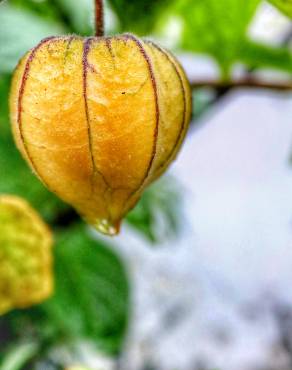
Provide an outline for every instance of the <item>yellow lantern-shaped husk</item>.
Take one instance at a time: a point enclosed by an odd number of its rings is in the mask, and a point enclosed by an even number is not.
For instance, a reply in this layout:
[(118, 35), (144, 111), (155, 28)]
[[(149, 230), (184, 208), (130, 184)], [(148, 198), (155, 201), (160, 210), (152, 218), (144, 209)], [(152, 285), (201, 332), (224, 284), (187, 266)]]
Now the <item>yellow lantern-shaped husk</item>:
[(191, 91), (186, 77), (182, 68), (176, 59), (168, 52), (151, 42), (141, 40), (130, 34), (125, 34), (120, 36), (83, 38), (75, 36), (49, 38), (44, 40), (21, 60), (15, 72), (12, 85), (10, 105), (14, 136), (18, 147), (32, 169), (44, 184), (61, 198), (75, 207), (80, 214), (100, 231), (109, 234), (117, 234), (122, 217), (136, 204), (144, 189), (164, 172), (176, 156), (187, 130), (191, 113)]

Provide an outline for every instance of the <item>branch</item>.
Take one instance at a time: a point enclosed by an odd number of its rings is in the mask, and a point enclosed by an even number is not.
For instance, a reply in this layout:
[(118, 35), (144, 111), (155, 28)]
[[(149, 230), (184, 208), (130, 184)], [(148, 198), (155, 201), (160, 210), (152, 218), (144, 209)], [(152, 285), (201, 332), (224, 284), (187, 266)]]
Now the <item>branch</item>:
[(235, 80), (231, 81), (209, 80), (190, 80), (190, 84), (192, 89), (201, 88), (213, 88), (219, 90), (227, 90), (235, 88), (243, 88), (262, 89), (266, 89), (278, 91), (292, 91), (292, 82), (266, 82), (262, 81), (252, 78), (246, 78), (244, 79)]
[(96, 30), (95, 35), (98, 36), (103, 36), (104, 34), (104, 13), (103, 4), (103, 0), (95, 0), (95, 28)]

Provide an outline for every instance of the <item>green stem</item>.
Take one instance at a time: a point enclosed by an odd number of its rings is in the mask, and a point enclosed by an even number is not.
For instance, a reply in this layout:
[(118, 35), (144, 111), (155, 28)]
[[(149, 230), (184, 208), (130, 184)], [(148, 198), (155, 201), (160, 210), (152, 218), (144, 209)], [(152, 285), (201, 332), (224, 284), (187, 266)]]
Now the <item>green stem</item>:
[(103, 0), (95, 0), (95, 34), (97, 37), (102, 36), (104, 36), (104, 7)]

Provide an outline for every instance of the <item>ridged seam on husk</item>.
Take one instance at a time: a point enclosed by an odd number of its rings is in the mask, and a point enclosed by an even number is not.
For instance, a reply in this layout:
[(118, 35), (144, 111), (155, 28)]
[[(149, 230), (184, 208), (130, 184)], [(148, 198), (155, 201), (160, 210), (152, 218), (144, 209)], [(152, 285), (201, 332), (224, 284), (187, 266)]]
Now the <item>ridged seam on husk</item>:
[(163, 170), (167, 168), (171, 161), (174, 155), (176, 154), (181, 142), (182, 136), (184, 133), (188, 118), (187, 115), (187, 104), (186, 97), (187, 93), (186, 93), (182, 77), (176, 65), (168, 53), (164, 49), (157, 45), (153, 42), (148, 40), (144, 40), (145, 43), (155, 48), (165, 56), (172, 66), (179, 79), (182, 90), (183, 102), (184, 102), (183, 117), (179, 133), (173, 148), (166, 159), (165, 160), (156, 170), (154, 174), (154, 177), (159, 176), (159, 174), (164, 171)]
[(128, 211), (127, 206), (131, 199), (134, 195), (139, 193), (143, 188), (149, 177), (151, 173), (151, 170), (153, 165), (157, 150), (158, 137), (160, 116), (158, 95), (157, 88), (157, 84), (152, 64), (151, 59), (147, 53), (141, 41), (132, 34), (125, 34), (118, 37), (123, 40), (131, 40), (135, 42), (139, 49), (147, 64), (153, 88), (155, 100), (156, 116), (156, 121), (154, 133), (153, 148), (152, 153), (147, 169), (143, 178), (138, 186), (129, 196), (124, 203), (122, 215)]
[(89, 150), (92, 166), (91, 183), (92, 193), (94, 190), (94, 173), (96, 169), (95, 161), (94, 158), (93, 153), (92, 138), (90, 120), (89, 116), (89, 112), (87, 96), (87, 85), (88, 63), (88, 59), (87, 61), (89, 50), (90, 52), (90, 46), (92, 38), (86, 38), (83, 42), (82, 68), (83, 68), (82, 74), (83, 78), (83, 96), (85, 108), (85, 116), (87, 127), (88, 138)]
[(94, 177), (95, 173), (99, 174), (107, 187), (111, 188), (110, 184), (102, 173), (98, 170), (95, 162), (92, 138), (91, 121), (89, 112), (88, 97), (87, 91), (88, 87), (87, 78), (88, 80), (88, 68), (93, 68), (88, 62), (88, 56), (91, 50), (91, 45), (93, 41), (101, 42), (106, 41), (104, 42), (111, 53), (109, 44), (110, 40), (109, 38), (105, 39), (104, 37), (89, 37), (83, 40), (83, 46), (82, 64), (83, 70), (83, 95), (85, 107), (85, 115), (87, 126), (88, 135), (89, 149), (92, 165), (93, 172), (91, 181), (94, 186)]
[(183, 134), (181, 138), (181, 142), (183, 140), (187, 132), (187, 130), (189, 126), (190, 121), (192, 112), (192, 94), (189, 82), (183, 68), (179, 62), (175, 57), (173, 57), (171, 53), (166, 50), (163, 51), (166, 53), (177, 69), (182, 81), (184, 88), (184, 89), (186, 96), (186, 119), (187, 123), (185, 126)]
[[(105, 38), (101, 37), (89, 37), (83, 40), (83, 45), (82, 64), (83, 72), (82, 70), (83, 82), (83, 95), (85, 107), (85, 117), (87, 126), (89, 149), (90, 157), (92, 165), (92, 172), (90, 182), (91, 182), (92, 196), (95, 192), (94, 188), (95, 176), (96, 174), (100, 175), (105, 185), (108, 189), (112, 189), (109, 183), (101, 171), (98, 170), (95, 162), (93, 146), (92, 137), (91, 122), (89, 110), (87, 88), (88, 90), (88, 69), (90, 66), (88, 62), (88, 56), (91, 50), (91, 45), (93, 41), (102, 42)], [(112, 216), (109, 208), (108, 201), (104, 197), (105, 206), (111, 222), (112, 220)], [(111, 49), (109, 45), (110, 39), (106, 38), (105, 43), (110, 53)]]

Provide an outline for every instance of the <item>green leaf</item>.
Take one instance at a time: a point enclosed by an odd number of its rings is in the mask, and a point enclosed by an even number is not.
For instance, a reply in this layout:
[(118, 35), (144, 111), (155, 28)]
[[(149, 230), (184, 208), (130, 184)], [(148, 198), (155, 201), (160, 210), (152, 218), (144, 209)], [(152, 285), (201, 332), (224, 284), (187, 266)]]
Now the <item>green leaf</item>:
[(61, 34), (64, 30), (61, 25), (53, 21), (50, 21), (43, 18), (23, 9), (21, 10), (7, 3), (2, 3), (0, 10), (0, 72), (4, 73), (11, 72), (15, 67), (19, 59), (31, 48), (36, 45), (39, 41), (47, 36)]
[(242, 42), (242, 46), (238, 52), (238, 59), (244, 63), (250, 68), (270, 68), (277, 69), (284, 72), (292, 72), (292, 52), (289, 48), (285, 47), (274, 47), (258, 43), (251, 41), (247, 40)]
[(57, 7), (56, 6), (54, 1), (48, 0), (37, 1), (33, 0), (9, 0), (9, 3), (15, 7), (13, 8), (16, 8), (22, 10), (28, 10), (36, 15), (37, 15), (42, 18), (53, 21), (61, 21), (62, 19), (61, 15)]
[(269, 0), (271, 4), (272, 3), (275, 6), (282, 12), (288, 16), (290, 18), (292, 18), (292, 0)]
[(144, 35), (150, 33), (154, 28), (156, 24), (159, 17), (161, 17), (162, 13), (166, 11), (168, 7), (174, 0), (109, 0), (109, 2), (116, 14), (119, 20), (120, 26), (120, 31), (134, 32), (140, 35)]
[[(57, 316), (62, 317), (62, 327), (79, 337), (82, 335), (94, 338), (105, 348), (111, 351), (116, 351), (120, 348), (127, 324), (129, 304), (129, 291), (128, 282), (125, 270), (119, 258), (105, 245), (89, 236), (87, 229), (83, 226), (70, 231), (61, 237), (56, 250), (56, 274), (57, 290), (55, 298), (48, 304)], [(74, 303), (74, 307), (71, 311), (71, 318), (66, 311), (64, 318), (63, 307), (68, 306)], [(81, 324), (74, 320), (81, 316)]]
[(8, 123), (9, 119), (8, 106), (8, 98), (10, 87), (10, 82), (11, 80), (10, 75), (0, 75), (0, 133), (1, 137), (9, 137), (10, 135), (10, 126)]
[(210, 107), (214, 102), (216, 98), (216, 93), (213, 89), (207, 88), (202, 88), (198, 89), (194, 89), (193, 92), (193, 115), (194, 119), (191, 121), (191, 125), (196, 125), (198, 122), (200, 125), (200, 120), (199, 120), (204, 113), (207, 112)]
[(128, 320), (129, 302), (129, 290), (128, 281), (124, 266), (118, 257), (108, 246), (91, 236), (88, 229), (83, 225), (78, 225), (58, 235), (55, 251), (55, 269), (56, 291), (53, 298), (39, 307), (39, 315), (44, 319), (48, 330), (52, 332), (55, 338), (71, 340), (85, 338), (93, 340), (101, 350), (111, 353), (115, 353), (119, 351), (123, 342)]
[(245, 40), (249, 25), (254, 15), (260, 0), (198, 0), (194, 1), (190, 0), (182, 0), (178, 3), (177, 10), (177, 14), (180, 15), (180, 20), (182, 24), (182, 46), (189, 50), (210, 55), (217, 61), (225, 78), (229, 75), (232, 64), (237, 60), (238, 52), (241, 46), (243, 40)]
[(136, 230), (141, 234), (149, 241), (153, 243), (157, 243), (162, 242), (170, 238), (177, 236), (180, 226), (181, 210), (179, 206), (180, 202), (180, 195), (178, 187), (175, 184), (173, 179), (167, 178), (163, 178), (145, 191), (142, 197), (136, 206), (128, 215), (126, 219), (130, 226)]
[(55, 0), (56, 4), (58, 4), (58, 7), (62, 12), (70, 21), (73, 31), (81, 35), (90, 35), (94, 34), (93, 13), (94, 15), (94, 0), (80, 0), (76, 1), (68, 0)]

